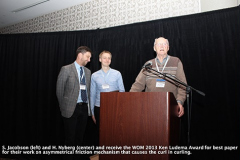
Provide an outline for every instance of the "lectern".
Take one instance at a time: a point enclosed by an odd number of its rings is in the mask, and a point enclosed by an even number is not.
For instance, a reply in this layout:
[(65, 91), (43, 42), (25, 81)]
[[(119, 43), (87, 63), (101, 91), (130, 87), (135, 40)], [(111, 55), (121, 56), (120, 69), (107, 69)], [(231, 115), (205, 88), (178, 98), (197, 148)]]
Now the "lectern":
[[(105, 151), (107, 146), (110, 146), (109, 150), (113, 147), (114, 154), (99, 154), (99, 160), (174, 160), (179, 158), (176, 155), (168, 153), (169, 146), (174, 146), (179, 145), (180, 129), (180, 120), (177, 116), (178, 110), (178, 106), (173, 94), (169, 92), (107, 92), (101, 93), (100, 124), (100, 146), (104, 146)], [(160, 147), (166, 147), (164, 149)]]

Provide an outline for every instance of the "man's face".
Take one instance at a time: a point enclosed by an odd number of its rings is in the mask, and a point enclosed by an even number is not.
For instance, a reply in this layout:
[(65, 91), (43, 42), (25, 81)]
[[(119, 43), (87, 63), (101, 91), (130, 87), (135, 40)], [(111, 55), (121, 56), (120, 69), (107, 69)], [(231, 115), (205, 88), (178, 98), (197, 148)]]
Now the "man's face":
[(163, 38), (160, 38), (156, 39), (154, 47), (155, 52), (156, 50), (157, 55), (162, 56), (166, 56), (169, 49), (169, 46), (167, 40)]
[(78, 54), (79, 64), (83, 66), (87, 65), (88, 62), (90, 62), (91, 54), (90, 52), (87, 52), (83, 54), (81, 53)]
[(108, 67), (111, 63), (111, 55), (108, 53), (103, 53), (99, 59), (99, 60), (102, 64), (102, 66)]

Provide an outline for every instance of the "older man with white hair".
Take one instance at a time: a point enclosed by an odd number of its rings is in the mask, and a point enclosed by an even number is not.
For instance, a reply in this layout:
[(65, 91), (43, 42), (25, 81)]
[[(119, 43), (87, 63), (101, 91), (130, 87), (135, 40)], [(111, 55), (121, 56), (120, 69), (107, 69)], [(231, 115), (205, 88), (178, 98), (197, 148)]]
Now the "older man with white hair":
[[(180, 117), (184, 115), (184, 109), (183, 105), (185, 100), (186, 100), (186, 88), (183, 86), (177, 84), (172, 80), (166, 77), (164, 77), (160, 75), (156, 75), (151, 72), (147, 71), (146, 69), (142, 69), (138, 75), (130, 90), (130, 92), (140, 92), (144, 90), (147, 92), (172, 92), (174, 95), (178, 103), (179, 109), (178, 117), (179, 116)], [(168, 55), (169, 48), (169, 44), (168, 40), (163, 37), (158, 37), (160, 38), (155, 39), (154, 46), (153, 48), (156, 53), (156, 58), (150, 60), (146, 62), (146, 64), (148, 63), (152, 64), (152, 69), (154, 69), (161, 73), (165, 73), (169, 74), (183, 82), (186, 83), (186, 79), (182, 63), (179, 58)]]

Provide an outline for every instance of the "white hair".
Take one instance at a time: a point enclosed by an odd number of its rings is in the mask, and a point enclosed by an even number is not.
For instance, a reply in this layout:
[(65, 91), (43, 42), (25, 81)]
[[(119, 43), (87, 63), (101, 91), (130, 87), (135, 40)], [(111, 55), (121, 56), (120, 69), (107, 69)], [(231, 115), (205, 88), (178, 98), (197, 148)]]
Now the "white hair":
[(169, 45), (169, 43), (168, 39), (167, 39), (163, 37), (158, 37), (160, 38), (156, 38), (154, 42), (154, 46), (156, 44), (156, 40), (160, 39), (161, 38), (165, 39), (168, 45)]

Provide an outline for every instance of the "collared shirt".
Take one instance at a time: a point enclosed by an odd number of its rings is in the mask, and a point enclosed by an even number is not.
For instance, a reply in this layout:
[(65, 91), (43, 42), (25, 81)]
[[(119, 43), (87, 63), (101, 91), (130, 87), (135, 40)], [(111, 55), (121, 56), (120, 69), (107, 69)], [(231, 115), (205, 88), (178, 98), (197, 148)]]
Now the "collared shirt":
[[(80, 85), (81, 80), (80, 73), (80, 67), (82, 67), (84, 77), (83, 75), (83, 78), (85, 78), (85, 76), (84, 67), (79, 65), (76, 61), (74, 63), (78, 74), (79, 82), (79, 87)], [(81, 96), (81, 92), (79, 88), (79, 94), (78, 98), (77, 103), (82, 102), (83, 102)], [(87, 87), (86, 89), (86, 94), (87, 92)]]
[(122, 76), (120, 72), (114, 69), (112, 69), (110, 68), (106, 74), (102, 69), (92, 74), (91, 80), (90, 97), (91, 105), (92, 115), (94, 115), (94, 106), (96, 106), (100, 107), (100, 93), (103, 92), (109, 92), (114, 91), (125, 92), (125, 88), (124, 88)]
[(168, 54), (163, 60), (161, 64), (160, 59), (159, 61), (158, 57), (156, 57), (157, 63), (161, 65), (164, 64), (165, 64), (166, 60), (167, 62), (168, 56)]

